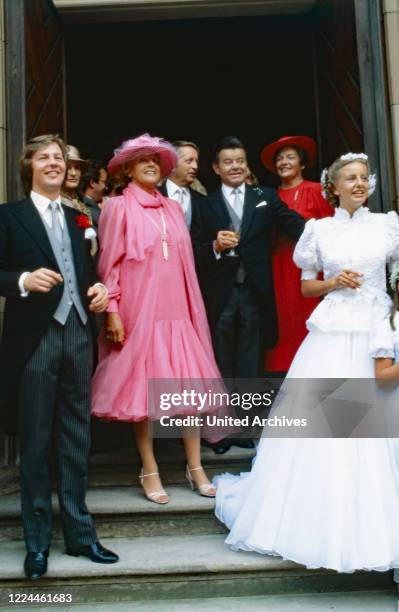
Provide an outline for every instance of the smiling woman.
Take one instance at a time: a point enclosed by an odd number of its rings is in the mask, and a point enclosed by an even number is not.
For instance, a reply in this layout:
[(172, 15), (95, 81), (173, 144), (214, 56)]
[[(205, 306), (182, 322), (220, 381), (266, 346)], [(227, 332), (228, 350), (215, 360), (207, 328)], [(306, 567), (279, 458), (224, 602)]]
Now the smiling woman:
[(364, 158), (359, 155), (353, 154), (352, 158), (348, 156), (343, 156), (337, 159), (330, 167), (326, 176), (324, 173), (322, 179), (325, 195), (333, 206), (340, 206), (346, 209), (352, 214), (364, 201), (365, 195), (370, 194), (374, 191), (375, 185), (375, 175), (369, 175), (367, 156)]
[[(216, 514), (231, 530), (226, 542), (234, 549), (252, 550), (265, 554), (279, 555), (313, 569), (320, 567), (346, 572), (358, 570), (386, 570), (399, 566), (399, 532), (397, 526), (399, 503), (397, 455), (398, 440), (374, 437), (371, 429), (368, 437), (360, 438), (356, 429), (346, 438), (320, 427), (312, 430), (313, 435), (296, 433), (292, 438), (283, 428), (275, 439), (265, 430), (251, 473), (235, 477), (230, 475), (217, 478)], [(284, 393), (289, 385), (296, 386), (295, 406), (301, 405), (301, 384), (312, 379), (321, 379), (324, 397), (329, 379), (374, 378), (374, 367), (370, 346), (370, 336), (376, 322), (389, 314), (390, 300), (386, 291), (385, 263), (399, 261), (399, 224), (397, 213), (374, 214), (364, 205), (372, 192), (367, 155), (350, 153), (338, 158), (322, 176), (323, 187), (330, 202), (337, 205), (334, 217), (308, 221), (294, 252), (295, 263), (302, 271), (302, 287), (306, 295), (325, 296), (307, 321), (309, 333), (302, 343), (287, 374), (288, 382), (274, 402), (282, 416), (290, 411), (290, 396)], [(323, 403), (314, 408), (313, 420), (323, 414)], [(345, 412), (356, 418), (349, 401), (345, 401)], [(324, 279), (316, 278), (321, 271)]]
[[(108, 166), (110, 173), (130, 180), (122, 195), (107, 201), (100, 218), (99, 230), (101, 246), (99, 274), (109, 291), (110, 300), (105, 331), (99, 338), (99, 363), (93, 379), (93, 414), (101, 418), (133, 423), (142, 466), (139, 478), (146, 497), (153, 502), (164, 505), (170, 498), (162, 487), (150, 432), (149, 421), (159, 419), (159, 414), (151, 414), (148, 396), (148, 382), (152, 379), (214, 379), (220, 377), (213, 355), (205, 312), (195, 272), (190, 238), (179, 202), (164, 197), (156, 188), (161, 178), (169, 176), (177, 164), (177, 154), (171, 143), (145, 134), (137, 138), (126, 141), (115, 152)], [(187, 462), (186, 475), (192, 487), (197, 487), (201, 495), (214, 498), (215, 488), (210, 483), (201, 465), (200, 448), (200, 427), (183, 432)], [(188, 407), (177, 409), (178, 414), (189, 415), (197, 411)]]
[[(300, 272), (293, 262), (294, 243), (280, 233), (275, 232), (273, 244), (273, 278), (275, 290), (278, 321), (278, 343), (274, 349), (266, 353), (265, 369), (269, 371), (285, 373), (288, 369), (296, 352), (307, 332), (305, 323), (320, 300), (316, 299), (304, 299), (300, 290)], [(302, 215), (305, 219), (326, 217), (333, 215), (333, 209), (322, 196), (320, 183), (312, 182), (305, 179), (303, 175), (304, 169), (315, 165), (317, 156), (316, 142), (308, 136), (285, 136), (266, 146), (262, 151), (261, 158), (266, 168), (279, 176), (281, 183), (278, 193), (282, 201), (290, 208)]]
[(152, 193), (161, 179), (160, 160), (159, 155), (150, 154), (142, 157), (132, 162), (127, 174), (136, 184), (146, 191)]

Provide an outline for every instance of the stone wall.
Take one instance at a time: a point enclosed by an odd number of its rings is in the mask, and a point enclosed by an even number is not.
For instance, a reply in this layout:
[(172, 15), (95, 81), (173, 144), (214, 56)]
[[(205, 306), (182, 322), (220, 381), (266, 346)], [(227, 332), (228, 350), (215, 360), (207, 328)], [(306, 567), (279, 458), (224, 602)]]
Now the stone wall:
[(0, 202), (4, 202), (6, 199), (6, 89), (5, 66), (5, 38), (4, 15), (4, 0), (0, 0)]
[(394, 152), (396, 185), (396, 198), (397, 210), (399, 210), (399, 0), (383, 0), (383, 7), (387, 61), (389, 92), (389, 100), (392, 130), (392, 139)]
[[(5, 64), (5, 38), (4, 15), (4, 0), (0, 0), (0, 203), (6, 201), (6, 128), (6, 87)], [(0, 335), (1, 331), (2, 316), (4, 304), (4, 300), (0, 297)]]

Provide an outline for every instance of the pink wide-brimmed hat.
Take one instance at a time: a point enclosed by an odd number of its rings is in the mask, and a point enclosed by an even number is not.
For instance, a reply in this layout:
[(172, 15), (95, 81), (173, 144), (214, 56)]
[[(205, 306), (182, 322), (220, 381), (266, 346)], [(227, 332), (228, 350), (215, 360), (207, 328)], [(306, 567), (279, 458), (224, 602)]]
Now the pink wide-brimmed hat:
[(155, 154), (159, 155), (161, 172), (163, 178), (169, 175), (176, 167), (178, 156), (176, 151), (172, 144), (167, 141), (157, 137), (154, 137), (146, 133), (136, 138), (124, 141), (121, 146), (114, 150), (114, 154), (108, 165), (108, 170), (112, 176), (117, 174), (126, 163), (148, 154)]
[(265, 146), (261, 153), (261, 160), (265, 167), (271, 172), (276, 173), (275, 162), (275, 156), (280, 149), (291, 146), (297, 147), (305, 151), (308, 157), (308, 166), (311, 167), (316, 163), (317, 157), (317, 147), (315, 142), (311, 137), (298, 135), (300, 136), (285, 136)]

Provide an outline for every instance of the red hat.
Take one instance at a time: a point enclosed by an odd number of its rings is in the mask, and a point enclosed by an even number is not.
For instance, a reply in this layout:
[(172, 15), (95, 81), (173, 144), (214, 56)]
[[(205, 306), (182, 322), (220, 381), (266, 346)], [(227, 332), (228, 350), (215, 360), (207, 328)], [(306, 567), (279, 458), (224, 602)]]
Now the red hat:
[(280, 138), (276, 141), (269, 144), (264, 147), (261, 153), (261, 160), (265, 167), (271, 172), (276, 173), (275, 162), (275, 156), (280, 149), (291, 146), (297, 147), (305, 151), (308, 157), (308, 165), (312, 166), (316, 163), (317, 155), (317, 147), (315, 142), (311, 137), (305, 136), (285, 136)]

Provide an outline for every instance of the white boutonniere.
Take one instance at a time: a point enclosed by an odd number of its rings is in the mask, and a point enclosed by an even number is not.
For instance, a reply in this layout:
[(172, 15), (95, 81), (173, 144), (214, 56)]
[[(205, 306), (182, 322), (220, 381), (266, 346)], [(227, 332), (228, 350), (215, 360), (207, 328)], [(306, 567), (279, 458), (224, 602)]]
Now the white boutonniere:
[(90, 227), (86, 229), (84, 235), (85, 239), (91, 239), (89, 240), (96, 238), (97, 235), (95, 229), (92, 227)]
[(268, 202), (266, 201), (263, 201), (259, 202), (256, 206), (256, 208), (261, 208), (259, 207), (267, 206), (268, 204)]

